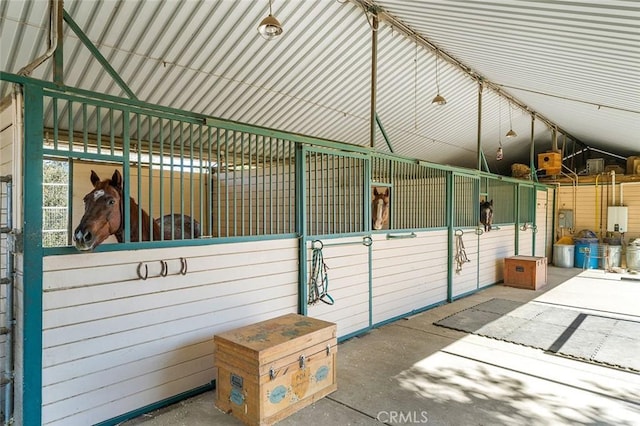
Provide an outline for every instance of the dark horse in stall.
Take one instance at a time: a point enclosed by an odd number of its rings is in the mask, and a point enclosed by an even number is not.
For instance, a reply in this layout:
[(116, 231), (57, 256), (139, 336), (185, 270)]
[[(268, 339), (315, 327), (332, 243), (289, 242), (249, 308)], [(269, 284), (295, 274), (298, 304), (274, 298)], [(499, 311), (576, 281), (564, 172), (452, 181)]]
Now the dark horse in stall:
[[(83, 251), (93, 250), (111, 235), (114, 235), (119, 243), (124, 242), (124, 220), (123, 179), (121, 173), (116, 169), (110, 179), (101, 180), (92, 169), (90, 180), (95, 188), (84, 197), (85, 212), (78, 226), (73, 233), (73, 238), (77, 249)], [(141, 241), (181, 239), (190, 239), (193, 233), (194, 238), (200, 237), (200, 226), (198, 222), (188, 216), (176, 215), (167, 215), (162, 218), (164, 225), (164, 235), (161, 234), (160, 218), (152, 220), (144, 209), (139, 216), (139, 207), (133, 198), (130, 198), (130, 242), (138, 242), (141, 232)]]
[(482, 201), (480, 204), (480, 222), (483, 224), (485, 232), (489, 232), (491, 229), (493, 218), (493, 200), (488, 201)]
[(373, 190), (372, 213), (372, 228), (375, 230), (381, 230), (388, 221), (389, 219), (390, 197), (390, 188), (382, 188), (374, 187)]

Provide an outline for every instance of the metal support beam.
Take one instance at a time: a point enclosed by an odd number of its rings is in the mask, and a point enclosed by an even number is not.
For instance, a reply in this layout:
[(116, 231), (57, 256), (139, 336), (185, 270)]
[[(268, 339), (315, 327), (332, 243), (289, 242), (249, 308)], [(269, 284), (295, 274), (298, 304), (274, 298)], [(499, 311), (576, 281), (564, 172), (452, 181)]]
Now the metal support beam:
[(388, 147), (391, 153), (394, 153), (394, 151), (389, 138), (377, 113), (375, 115), (375, 120)]
[(370, 147), (374, 149), (376, 130), (376, 113), (377, 91), (377, 56), (378, 34), (378, 25), (379, 23), (377, 14), (373, 14), (371, 22), (372, 32), (371, 37), (371, 103), (370, 126)]
[(534, 156), (535, 156), (534, 143), (535, 121), (535, 115), (531, 114), (531, 123), (530, 146), (530, 167), (532, 176), (531, 178), (533, 182), (538, 182), (537, 175)]
[(482, 168), (482, 155), (481, 132), (482, 110), (482, 102), (483, 82), (479, 80), (478, 89), (478, 114), (477, 119), (478, 117), (477, 128), (477, 169), (480, 171)]
[(131, 99), (138, 100), (136, 96), (113, 68), (87, 36), (66, 11), (64, 11), (64, 20), (87, 48), (88, 48), (91, 53), (105, 69), (107, 72)]
[[(63, 53), (63, 45), (64, 47), (62, 26), (63, 22), (63, 0), (51, 0), (52, 10), (56, 10), (57, 14), (51, 18), (56, 20), (55, 31), (57, 32), (54, 35), (57, 41), (55, 48), (53, 59), (53, 79), (54, 83), (60, 86), (64, 86), (63, 75), (64, 68)], [(53, 4), (57, 1), (57, 8), (53, 8)]]

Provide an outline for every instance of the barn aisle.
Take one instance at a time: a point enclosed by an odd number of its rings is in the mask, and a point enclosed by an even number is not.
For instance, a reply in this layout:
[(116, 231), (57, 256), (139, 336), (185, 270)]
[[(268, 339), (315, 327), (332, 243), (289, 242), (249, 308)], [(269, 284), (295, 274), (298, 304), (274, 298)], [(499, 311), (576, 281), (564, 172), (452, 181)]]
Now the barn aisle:
[[(526, 303), (533, 300), (582, 307), (597, 299), (592, 292), (601, 291), (597, 284), (583, 285), (581, 295), (575, 290), (586, 278), (577, 276), (583, 270), (550, 267), (547, 286), (538, 291), (526, 290), (496, 285), (470, 296), (406, 319), (400, 320), (340, 344), (338, 355), (338, 391), (282, 421), (279, 425), (348, 425), (407, 424), (466, 425), (485, 424), (505, 425), (592, 424), (633, 425), (640, 416), (640, 405), (636, 396), (640, 393), (640, 374), (559, 356), (537, 349), (436, 326), (433, 323), (465, 309), (496, 298)], [(123, 423), (127, 426), (240, 425), (239, 421), (215, 409), (213, 392), (207, 392), (188, 400)], [(616, 294), (625, 319), (640, 322), (640, 311), (629, 311), (626, 294)], [(618, 286), (615, 291), (637, 291), (640, 283), (632, 282), (636, 287)], [(607, 310), (616, 309), (616, 304), (609, 300)], [(612, 283), (601, 279), (600, 285)], [(562, 301), (563, 294), (570, 298)]]

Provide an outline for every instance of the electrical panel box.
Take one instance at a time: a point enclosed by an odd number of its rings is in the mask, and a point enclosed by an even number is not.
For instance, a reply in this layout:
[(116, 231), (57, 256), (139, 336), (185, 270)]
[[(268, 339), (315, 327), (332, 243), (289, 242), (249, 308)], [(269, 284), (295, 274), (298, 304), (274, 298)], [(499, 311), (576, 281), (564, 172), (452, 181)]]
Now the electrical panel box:
[(558, 214), (558, 226), (559, 228), (563, 228), (572, 229), (573, 227), (573, 210), (567, 209), (559, 209)]
[(618, 232), (622, 233), (627, 232), (628, 212), (628, 207), (624, 206), (609, 206), (607, 214), (607, 232)]

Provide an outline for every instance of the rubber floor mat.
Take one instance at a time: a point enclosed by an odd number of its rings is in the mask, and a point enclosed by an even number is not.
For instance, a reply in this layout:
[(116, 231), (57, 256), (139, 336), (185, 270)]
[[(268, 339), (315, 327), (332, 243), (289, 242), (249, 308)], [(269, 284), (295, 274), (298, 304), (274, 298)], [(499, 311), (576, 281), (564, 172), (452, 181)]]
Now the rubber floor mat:
[(435, 322), (434, 325), (527, 346), (574, 358), (615, 367), (640, 373), (640, 328), (640, 322), (606, 317), (573, 310), (560, 308), (532, 302), (527, 303), (495, 298), (466, 309)]

